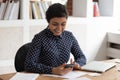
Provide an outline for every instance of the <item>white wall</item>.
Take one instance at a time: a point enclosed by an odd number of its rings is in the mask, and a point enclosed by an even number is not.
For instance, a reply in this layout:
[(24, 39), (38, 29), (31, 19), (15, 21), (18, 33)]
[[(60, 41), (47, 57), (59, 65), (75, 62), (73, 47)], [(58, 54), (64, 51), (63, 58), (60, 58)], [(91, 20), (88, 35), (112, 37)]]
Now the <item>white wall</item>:
[(120, 28), (119, 20), (112, 18), (108, 17), (108, 18), (97, 17), (97, 18), (90, 19), (90, 20), (87, 27), (87, 36), (85, 37), (87, 37), (86, 41), (87, 39), (86, 46), (86, 51), (85, 49), (87, 56), (88, 60), (93, 60), (93, 59), (97, 60), (101, 60), (106, 59), (107, 49), (106, 50), (107, 46), (107, 34), (105, 34), (109, 31), (111, 31), (116, 30)]
[[(106, 55), (107, 57), (107, 34), (105, 34), (109, 31), (111, 31), (116, 30), (120, 28), (119, 20), (117, 19), (116, 19), (109, 17), (104, 18), (102, 17), (97, 17), (97, 18), (81, 19), (74, 19), (76, 20), (72, 19), (68, 20), (69, 21), (68, 23), (69, 25), (67, 26), (67, 30), (69, 30), (73, 32), (73, 33), (76, 37), (82, 49), (86, 56), (88, 61), (95, 60), (103, 60), (107, 58)], [(75, 24), (69, 24), (72, 23), (75, 22)]]

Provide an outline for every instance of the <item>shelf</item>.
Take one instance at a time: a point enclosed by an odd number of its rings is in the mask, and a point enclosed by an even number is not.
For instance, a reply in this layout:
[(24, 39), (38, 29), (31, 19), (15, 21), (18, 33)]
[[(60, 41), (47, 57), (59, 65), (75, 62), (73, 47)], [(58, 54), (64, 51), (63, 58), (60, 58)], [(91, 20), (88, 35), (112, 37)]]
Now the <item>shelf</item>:
[(37, 19), (31, 19), (29, 22), (30, 27), (31, 26), (35, 26), (46, 25), (48, 24), (46, 20), (47, 19), (41, 19), (35, 20)]
[(0, 27), (23, 27), (24, 23), (23, 25), (24, 21), (22, 20), (0, 20)]
[[(1, 51), (0, 49), (1, 56), (0, 54), (0, 60), (3, 59), (14, 58), (15, 53), (19, 47), (23, 44), (28, 42), (32, 40), (34, 35), (39, 32), (43, 29), (47, 27), (48, 23), (47, 23), (46, 19), (30, 19), (29, 16), (30, 1), (39, 1), (37, 0), (21, 0), (20, 10), (21, 8), (20, 16), (21, 16), (19, 20), (0, 20), (0, 33), (1, 31), (0, 40), (1, 40), (0, 45), (1, 43), (0, 47)], [(113, 25), (110, 24), (115, 24), (116, 26), (116, 23), (120, 22), (120, 19), (116, 19), (110, 16), (107, 16), (93, 17), (93, 0), (71, 0), (73, 1), (75, 6), (73, 8), (76, 13), (80, 12), (78, 11), (83, 11), (82, 14), (84, 15), (73, 16), (69, 16), (68, 18), (67, 25), (66, 29), (69, 30), (74, 33), (76, 37), (82, 46), (81, 46), (84, 51), (89, 44), (90, 43), (86, 41), (88, 40), (89, 42), (89, 37), (91, 41), (91, 35), (91, 34), (96, 31), (97, 33), (98, 34), (100, 33), (98, 32), (100, 28), (102, 30), (105, 29), (103, 25), (108, 26), (108, 28)], [(51, 0), (53, 4), (54, 3), (62, 0)], [(115, 40), (116, 43), (120, 43), (120, 38), (117, 40)], [(109, 40), (115, 41), (110, 38)], [(112, 6), (113, 3), (108, 6)], [(95, 33), (93, 36), (95, 36), (96, 37)], [(90, 45), (92, 45), (93, 46), (91, 42)], [(99, 35), (97, 36), (98, 38), (99, 36)], [(92, 38), (93, 40), (94, 38), (94, 37)], [(120, 36), (115, 36), (118, 37)], [(101, 0), (97, 0), (99, 1)], [(118, 1), (120, 0), (116, 0)], [(109, 27), (108, 25), (109, 23)], [(101, 34), (103, 34), (102, 32)], [(95, 30), (92, 30), (93, 29)], [(8, 38), (5, 38), (6, 37)], [(97, 45), (97, 42), (96, 43)]]

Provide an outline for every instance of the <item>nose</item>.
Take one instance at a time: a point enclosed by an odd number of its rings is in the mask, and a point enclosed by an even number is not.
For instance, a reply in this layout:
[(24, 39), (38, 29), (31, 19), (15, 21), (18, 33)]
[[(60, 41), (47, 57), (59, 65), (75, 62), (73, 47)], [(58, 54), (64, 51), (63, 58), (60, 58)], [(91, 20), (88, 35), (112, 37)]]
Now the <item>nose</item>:
[(59, 26), (58, 24), (57, 29), (59, 32), (62, 28), (62, 26), (60, 25)]

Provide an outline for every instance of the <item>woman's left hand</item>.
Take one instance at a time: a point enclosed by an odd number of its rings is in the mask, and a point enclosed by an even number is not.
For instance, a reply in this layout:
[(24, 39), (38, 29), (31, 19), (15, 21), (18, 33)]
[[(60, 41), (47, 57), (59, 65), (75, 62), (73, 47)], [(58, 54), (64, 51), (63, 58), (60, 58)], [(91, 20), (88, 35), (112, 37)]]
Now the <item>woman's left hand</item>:
[(81, 67), (78, 63), (74, 62), (71, 58), (70, 62), (71, 64), (75, 64), (74, 65), (73, 69), (78, 70), (82, 69), (81, 68)]

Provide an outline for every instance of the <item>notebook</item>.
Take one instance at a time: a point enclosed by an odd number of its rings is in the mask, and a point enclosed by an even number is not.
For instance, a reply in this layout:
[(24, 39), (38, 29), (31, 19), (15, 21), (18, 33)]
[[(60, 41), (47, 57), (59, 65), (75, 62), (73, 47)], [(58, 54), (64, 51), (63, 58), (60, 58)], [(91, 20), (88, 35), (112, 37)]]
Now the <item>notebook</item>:
[(92, 61), (81, 67), (82, 70), (94, 71), (97, 72), (104, 72), (108, 70), (116, 65), (115, 63), (111, 63), (100, 61)]

